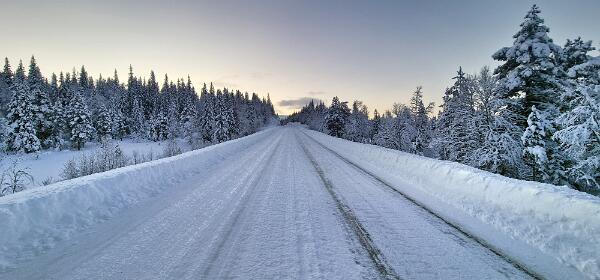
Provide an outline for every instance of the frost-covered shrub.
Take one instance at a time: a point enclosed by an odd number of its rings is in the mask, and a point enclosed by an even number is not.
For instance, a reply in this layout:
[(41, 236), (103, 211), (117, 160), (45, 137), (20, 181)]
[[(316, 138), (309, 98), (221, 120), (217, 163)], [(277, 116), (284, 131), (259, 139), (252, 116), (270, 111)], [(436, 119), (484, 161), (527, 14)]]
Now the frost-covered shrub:
[(28, 168), (24, 168), (20, 166), (18, 160), (14, 160), (10, 166), (6, 169), (2, 170), (0, 176), (0, 196), (11, 194), (22, 191), (28, 186), (26, 185), (33, 183), (33, 178), (28, 172)]
[(103, 142), (100, 150), (88, 155), (84, 153), (78, 158), (69, 160), (64, 167), (61, 175), (63, 179), (70, 179), (106, 171), (113, 169), (130, 165), (132, 161), (125, 155), (118, 145), (112, 145), (107, 142)]
[(163, 152), (163, 157), (170, 157), (176, 155), (183, 153), (182, 152), (181, 148), (180, 148), (174, 139), (170, 139), (172, 140), (167, 141), (167, 145), (164, 147)]

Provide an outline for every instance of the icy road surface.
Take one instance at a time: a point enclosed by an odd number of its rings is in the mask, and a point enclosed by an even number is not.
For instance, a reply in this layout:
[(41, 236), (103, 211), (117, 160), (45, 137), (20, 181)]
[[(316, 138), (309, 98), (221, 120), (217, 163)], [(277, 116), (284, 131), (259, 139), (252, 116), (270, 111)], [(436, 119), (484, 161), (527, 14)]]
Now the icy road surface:
[(500, 256), (405, 197), (386, 184), (317, 143), (300, 128), (288, 126), (269, 130), (268, 137), (240, 153), (224, 158), (210, 168), (203, 168), (185, 180), (177, 182), (165, 192), (125, 210), (111, 219), (90, 227), (14, 268), (0, 275), (0, 279), (522, 279), (534, 277), (505, 256)]

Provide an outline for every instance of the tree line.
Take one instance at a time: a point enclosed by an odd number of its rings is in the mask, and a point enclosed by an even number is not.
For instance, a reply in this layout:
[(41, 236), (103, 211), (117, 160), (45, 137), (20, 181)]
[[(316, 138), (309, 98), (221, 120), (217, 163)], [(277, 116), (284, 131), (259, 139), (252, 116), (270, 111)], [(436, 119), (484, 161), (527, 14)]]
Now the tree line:
[(368, 109), (361, 101), (353, 101), (351, 108), (336, 96), (329, 107), (322, 103), (312, 102), (287, 118), (286, 122), (302, 122), (310, 128), (353, 141), (373, 144), (429, 157), (458, 162), (510, 177), (566, 186), (597, 194), (600, 190), (600, 67), (600, 57), (595, 57), (590, 54), (594, 49), (592, 42), (577, 38), (572, 40), (568, 39), (563, 46), (556, 45), (548, 35), (549, 30), (540, 16), (540, 9), (535, 4), (528, 12), (515, 35), (513, 45), (502, 48), (492, 55), (493, 59), (503, 63), (494, 70), (485, 67), (477, 74), (465, 74), (459, 66), (453, 84), (444, 91), (443, 102), (437, 115), (433, 115), (434, 103), (424, 103), (421, 86), (416, 88), (408, 105), (394, 103), (392, 109), (380, 114), (376, 109), (370, 119)]
[(49, 80), (43, 76), (35, 59), (32, 55), (27, 74), (21, 60), (14, 73), (7, 57), (0, 75), (0, 148), (8, 152), (32, 153), (44, 149), (73, 147), (80, 150), (86, 142), (133, 137), (158, 141), (176, 138), (185, 138), (194, 148), (209, 143), (217, 143), (253, 133), (276, 116), (270, 98), (260, 98), (257, 94), (224, 88), (215, 90), (213, 84), (204, 84), (198, 95), (188, 75), (187, 80), (179, 79), (174, 83), (166, 74), (161, 87), (152, 70), (148, 79), (136, 77), (131, 66), (125, 83), (120, 82), (116, 69), (112, 77), (92, 79), (83, 65), (79, 72), (52, 74)]

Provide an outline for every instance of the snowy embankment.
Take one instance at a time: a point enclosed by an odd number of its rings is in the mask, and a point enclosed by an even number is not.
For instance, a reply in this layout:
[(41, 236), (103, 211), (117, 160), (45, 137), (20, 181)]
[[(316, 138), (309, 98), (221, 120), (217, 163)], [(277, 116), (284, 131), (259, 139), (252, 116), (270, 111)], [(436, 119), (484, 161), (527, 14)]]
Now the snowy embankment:
[(388, 183), (403, 193), (464, 230), (476, 236), (482, 241), (545, 278), (558, 279), (568, 279), (584, 277), (600, 280), (600, 198), (564, 187), (513, 179), (494, 174), (456, 163), (432, 159), (371, 145), (360, 144), (337, 138), (313, 131), (304, 130), (310, 137), (348, 160)]
[(252, 135), (167, 158), (125, 167), (70, 180), (60, 182), (39, 188), (35, 188), (0, 198), (0, 270), (8, 267), (22, 259), (26, 259), (52, 246), (58, 241), (67, 239), (77, 231), (115, 215), (124, 209), (164, 191), (178, 182), (191, 176), (196, 172), (207, 168), (219, 162), (224, 158), (233, 156), (271, 136), (273, 129), (268, 129)]
[[(5, 156), (2, 159), (5, 168), (14, 161), (16, 161), (20, 169), (27, 171), (33, 177), (33, 182), (27, 186), (27, 189), (38, 187), (44, 184), (44, 182), (49, 182), (53, 183), (62, 180), (62, 173), (66, 163), (70, 160), (74, 159), (78, 159), (83, 155), (91, 155), (101, 149), (100, 143), (88, 143), (84, 149), (80, 150), (63, 150), (59, 151), (53, 150), (47, 150), (32, 154), (13, 154)], [(111, 141), (111, 144), (116, 145), (122, 150), (127, 157), (131, 157), (136, 153), (142, 156), (156, 158), (160, 157), (167, 145), (167, 141), (161, 141), (157, 142), (145, 140), (138, 141), (131, 139), (125, 139), (121, 141), (115, 140)], [(184, 152), (191, 149), (184, 139), (177, 139), (177, 144)]]

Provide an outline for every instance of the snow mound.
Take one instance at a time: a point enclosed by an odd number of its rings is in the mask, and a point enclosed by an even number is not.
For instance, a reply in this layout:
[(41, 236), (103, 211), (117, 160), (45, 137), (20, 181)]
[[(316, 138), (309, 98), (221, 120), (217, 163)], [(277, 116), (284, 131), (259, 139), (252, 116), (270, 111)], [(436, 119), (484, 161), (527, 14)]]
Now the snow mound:
[(198, 171), (215, 164), (226, 158), (240, 153), (251, 146), (272, 136), (273, 129), (268, 129), (255, 134), (171, 157), (116, 169), (28, 190), (0, 198), (0, 270), (8, 268), (20, 260), (29, 258), (51, 247), (60, 240), (65, 240), (78, 231), (115, 215), (124, 209), (164, 191)]
[[(333, 137), (314, 131), (304, 130), (310, 137), (364, 169), (391, 184), (399, 190), (448, 220), (477, 235), (494, 247), (514, 257), (535, 270), (547, 271), (543, 277), (565, 279), (577, 275), (600, 280), (600, 198), (564, 187), (513, 179), (452, 162), (436, 160), (377, 146), (356, 143)], [(519, 251), (519, 247), (532, 247), (537, 254), (527, 254)], [(496, 236), (499, 232), (507, 237), (503, 240)], [(547, 260), (559, 266), (554, 267)], [(482, 225), (489, 230), (481, 229)]]

